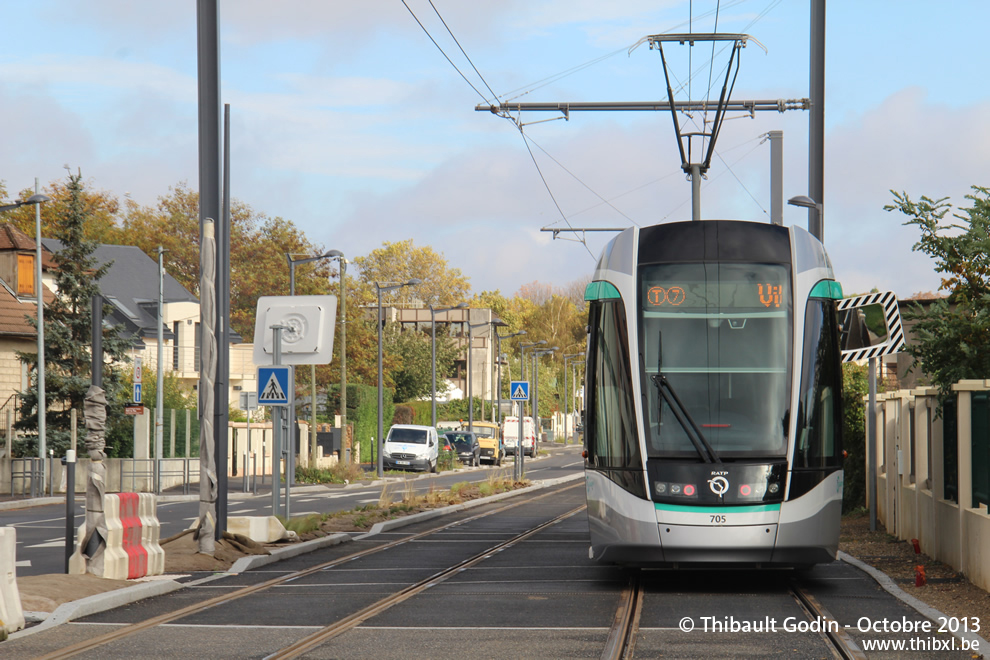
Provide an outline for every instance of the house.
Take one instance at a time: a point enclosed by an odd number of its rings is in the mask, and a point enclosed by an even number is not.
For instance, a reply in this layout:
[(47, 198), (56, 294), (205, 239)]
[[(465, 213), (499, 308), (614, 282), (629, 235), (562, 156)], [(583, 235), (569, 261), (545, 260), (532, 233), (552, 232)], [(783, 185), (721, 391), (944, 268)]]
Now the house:
[[(35, 319), (37, 315), (36, 266), (36, 242), (11, 224), (0, 224), (0, 430), (5, 432), (9, 416), (11, 421), (16, 418), (18, 405), (17, 393), (28, 388), (29, 376), (27, 366), (18, 359), (17, 352), (37, 353), (37, 332), (27, 318)], [(51, 270), (54, 265), (49, 252), (42, 250), (42, 276), (46, 286), (42, 294), (47, 305), (55, 299), (50, 287), (52, 281)]]
[[(144, 367), (157, 371), (157, 325), (159, 282), (158, 263), (136, 246), (98, 245), (92, 256), (100, 263), (112, 263), (111, 267), (99, 283), (101, 291), (113, 309), (107, 321), (120, 327), (125, 336), (132, 339), (131, 358), (141, 357)], [(166, 254), (162, 291), (163, 303), (162, 319), (163, 327), (163, 370), (172, 372), (189, 393), (198, 389), (201, 350), (200, 337), (200, 301), (169, 274)], [(239, 392), (249, 381), (252, 389), (256, 378), (256, 367), (251, 361), (252, 346), (242, 344), (238, 334), (230, 330), (230, 382), (229, 401), (236, 406)], [(43, 239), (43, 245), (54, 252), (60, 248), (59, 241), (52, 239)]]
[[(438, 401), (466, 398), (469, 390), (474, 397), (483, 400), (491, 400), (494, 392), (495, 344), (493, 340), (493, 328), (503, 324), (490, 309), (467, 309), (455, 308), (433, 314), (438, 328), (446, 327), (449, 337), (453, 338), (461, 352), (454, 365), (455, 374), (453, 378), (447, 379), (448, 393), (438, 395)], [(383, 306), (383, 318), (385, 323), (400, 323), (403, 330), (430, 333), (432, 320), (430, 308), (420, 302), (408, 307)], [(375, 308), (369, 307), (373, 319)], [(468, 351), (470, 341), (470, 366)], [(443, 388), (442, 384), (438, 382), (438, 389)]]

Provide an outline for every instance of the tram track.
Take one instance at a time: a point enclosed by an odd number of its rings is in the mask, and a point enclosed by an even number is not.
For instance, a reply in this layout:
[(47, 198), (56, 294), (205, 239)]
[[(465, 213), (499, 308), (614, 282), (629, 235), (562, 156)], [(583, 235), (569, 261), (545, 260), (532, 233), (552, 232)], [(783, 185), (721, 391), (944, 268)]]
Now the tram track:
[(629, 583), (624, 589), (620, 597), (620, 601), (601, 656), (601, 660), (625, 660), (634, 656), (636, 635), (638, 631), (643, 599), (643, 589), (640, 571), (636, 569), (631, 576)]
[(289, 646), (265, 657), (265, 660), (285, 660), (296, 657), (311, 650), (356, 627), (365, 621), (384, 612), (389, 609), (467, 569), (491, 557), (495, 554), (509, 548), (530, 537), (567, 519), (585, 509), (584, 504), (472, 556), (372, 604), (337, 622), (301, 639)]
[[(644, 582), (640, 571), (635, 569), (630, 576), (628, 583), (622, 592), (615, 613), (601, 656), (601, 660), (629, 660), (635, 657), (636, 638), (638, 634), (645, 593)], [(805, 588), (794, 580), (790, 580), (787, 587), (787, 592), (797, 603), (809, 622), (821, 624), (820, 636), (837, 660), (866, 660), (866, 655), (855, 641), (838, 623), (834, 616)]]
[[(572, 489), (583, 487), (582, 483), (545, 493), (392, 541), (258, 583), (169, 612), (121, 628), (71, 645), (38, 657), (37, 660), (53, 660), (72, 657), (110, 644), (162, 625), (262, 592), (309, 575), (334, 568), (421, 539), (476, 521), (505, 512)], [(547, 527), (575, 514), (584, 509), (584, 504), (550, 521), (536, 526), (430, 577), (420, 591), (518, 542)], [(399, 592), (400, 594), (418, 585), (418, 583)], [(402, 600), (416, 594), (410, 593)], [(272, 657), (296, 657), (290, 655)], [(350, 627), (358, 626), (359, 620)], [(363, 620), (374, 614), (368, 614)]]
[(835, 655), (840, 660), (866, 660), (866, 655), (849, 634), (839, 625), (834, 616), (809, 592), (795, 581), (791, 581), (789, 588), (791, 594), (805, 612), (810, 621), (816, 621), (824, 623), (821, 635)]

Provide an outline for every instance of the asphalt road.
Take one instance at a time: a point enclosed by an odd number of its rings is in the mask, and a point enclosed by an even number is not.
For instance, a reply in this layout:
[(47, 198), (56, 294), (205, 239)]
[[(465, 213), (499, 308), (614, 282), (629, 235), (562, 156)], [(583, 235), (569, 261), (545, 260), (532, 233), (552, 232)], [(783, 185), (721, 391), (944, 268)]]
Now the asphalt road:
[[(65, 539), (65, 503), (20, 509), (0, 511), (0, 523), (17, 528), (17, 576), (64, 573)], [(347, 510), (378, 500), (383, 485), (354, 485), (346, 486), (297, 486), (292, 488), (291, 516)], [(396, 480), (407, 480), (417, 493), (427, 492), (430, 488), (445, 489), (456, 482), (479, 482), (487, 480), (493, 470), (511, 470), (512, 459), (496, 469), (487, 465), (431, 475), (416, 473), (388, 476), (387, 487), (398, 490), (406, 489), (407, 485)], [(550, 455), (535, 459), (527, 458), (525, 463), (527, 476), (530, 480), (549, 479), (572, 474), (582, 469), (581, 445), (547, 447)], [(158, 504), (158, 516), (161, 527), (161, 538), (166, 538), (188, 528), (197, 518), (199, 503), (194, 484), (193, 494), (177, 501), (166, 493)], [(271, 483), (259, 488), (257, 496), (243, 493), (242, 479), (233, 476), (229, 479), (228, 516), (258, 516), (271, 515)], [(84, 516), (84, 498), (76, 497), (76, 527), (82, 523)]]

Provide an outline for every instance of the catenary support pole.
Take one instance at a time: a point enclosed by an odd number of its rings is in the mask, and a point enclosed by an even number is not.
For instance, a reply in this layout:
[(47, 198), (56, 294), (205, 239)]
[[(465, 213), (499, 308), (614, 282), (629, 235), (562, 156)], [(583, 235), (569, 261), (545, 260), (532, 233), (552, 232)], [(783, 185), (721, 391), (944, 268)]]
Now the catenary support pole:
[(869, 392), (867, 418), (867, 473), (870, 522), (870, 531), (876, 531), (877, 525), (877, 477), (876, 473), (877, 463), (876, 449), (877, 445), (876, 413), (877, 401), (877, 358), (869, 358), (869, 373), (868, 382)]
[[(818, 204), (824, 206), (824, 124), (826, 0), (811, 0), (810, 19), (810, 57), (809, 96), (811, 104), (809, 115), (809, 144), (808, 148), (809, 196)], [(809, 208), (809, 232), (824, 243), (822, 214), (819, 209)]]
[(771, 155), (771, 192), (770, 196), (771, 210), (771, 223), (775, 225), (783, 225), (784, 196), (783, 191), (783, 131), (771, 129), (768, 133)]

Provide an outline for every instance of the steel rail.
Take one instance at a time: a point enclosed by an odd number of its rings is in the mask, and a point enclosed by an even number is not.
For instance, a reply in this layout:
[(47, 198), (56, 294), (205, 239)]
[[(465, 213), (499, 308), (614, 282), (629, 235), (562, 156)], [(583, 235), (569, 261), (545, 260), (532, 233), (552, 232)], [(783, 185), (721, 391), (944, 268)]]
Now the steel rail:
[(198, 613), (219, 605), (225, 604), (299, 578), (399, 546), (403, 544), (524, 505), (551, 495), (579, 487), (583, 487), (583, 482), (575, 485), (552, 491), (444, 525), (354, 553), (254, 585), (249, 586), (136, 623), (125, 626), (109, 633), (91, 638), (38, 657), (36, 660), (53, 660), (72, 657), (79, 654), (131, 636), (154, 627), (166, 624), (189, 615)]
[(420, 593), (475, 565), (547, 528), (557, 524), (585, 509), (587, 505), (582, 505), (455, 564), (368, 606), (272, 654), (265, 656), (265, 660), (279, 660), (297, 657), (356, 627), (368, 619), (378, 615)]
[(820, 634), (830, 646), (835, 656), (841, 660), (866, 660), (865, 653), (822, 604), (802, 587), (792, 581), (790, 585), (791, 594), (802, 608), (811, 621), (821, 621), (826, 623)]
[(631, 577), (629, 583), (622, 592), (613, 623), (608, 635), (604, 649), (600, 657), (604, 660), (621, 660), (633, 657), (635, 650), (635, 644), (642, 607), (642, 588), (640, 574), (638, 570)]

